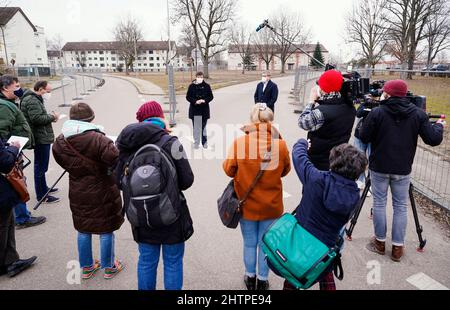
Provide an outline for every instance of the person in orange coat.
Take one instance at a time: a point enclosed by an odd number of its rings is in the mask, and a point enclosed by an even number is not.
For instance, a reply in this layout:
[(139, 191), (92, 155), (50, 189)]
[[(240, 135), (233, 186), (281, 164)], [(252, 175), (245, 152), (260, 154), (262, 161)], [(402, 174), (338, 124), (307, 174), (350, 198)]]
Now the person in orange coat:
[[(223, 168), (226, 174), (234, 180), (236, 194), (241, 200), (250, 187), (264, 162), (268, 162), (268, 166), (243, 206), (242, 217), (240, 225), (244, 241), (244, 262), (246, 271), (244, 281), (248, 290), (268, 290), (269, 286), (268, 278), (269, 268), (265, 260), (264, 254), (259, 246), (263, 235), (272, 223), (284, 213), (283, 200), (282, 178), (290, 172), (291, 166), (290, 156), (286, 143), (281, 137), (277, 129), (271, 125), (274, 117), (272, 110), (263, 103), (259, 103), (254, 106), (251, 113), (251, 124), (242, 128), (246, 135), (235, 140), (223, 164)], [(266, 160), (268, 153), (270, 153), (270, 162)], [(258, 262), (258, 274), (256, 269)]]

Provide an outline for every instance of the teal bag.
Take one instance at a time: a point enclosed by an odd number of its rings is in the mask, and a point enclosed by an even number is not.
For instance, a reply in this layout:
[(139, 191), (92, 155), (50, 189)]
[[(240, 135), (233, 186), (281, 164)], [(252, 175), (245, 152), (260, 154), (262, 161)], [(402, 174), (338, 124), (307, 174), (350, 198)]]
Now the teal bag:
[[(266, 256), (270, 269), (276, 274), (284, 278), (298, 289), (307, 289), (316, 283), (319, 277), (330, 265), (334, 263), (334, 271), (336, 276), (339, 280), (343, 280), (343, 272), (340, 257), (340, 253), (339, 240), (335, 247), (329, 248), (323, 243), (303, 228), (298, 222), (293, 214), (285, 214), (271, 226), (262, 238), (262, 249)], [(340, 273), (338, 275), (338, 268)]]

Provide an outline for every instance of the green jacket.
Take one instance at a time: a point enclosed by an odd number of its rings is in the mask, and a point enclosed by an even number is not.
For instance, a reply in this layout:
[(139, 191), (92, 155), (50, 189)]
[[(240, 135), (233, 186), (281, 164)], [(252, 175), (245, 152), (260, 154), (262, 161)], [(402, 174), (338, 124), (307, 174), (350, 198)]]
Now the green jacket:
[(53, 144), (55, 137), (52, 125), (54, 118), (52, 115), (48, 114), (45, 108), (44, 103), (42, 97), (36, 94), (32, 90), (27, 90), (24, 94), (21, 101), (21, 109), (32, 130), (35, 140), (35, 144)]
[(14, 104), (9, 101), (0, 98), (0, 138), (7, 140), (12, 136), (28, 137), (29, 141), (25, 148), (32, 148), (34, 145), (33, 135), (30, 127), (26, 119), (20, 109)]

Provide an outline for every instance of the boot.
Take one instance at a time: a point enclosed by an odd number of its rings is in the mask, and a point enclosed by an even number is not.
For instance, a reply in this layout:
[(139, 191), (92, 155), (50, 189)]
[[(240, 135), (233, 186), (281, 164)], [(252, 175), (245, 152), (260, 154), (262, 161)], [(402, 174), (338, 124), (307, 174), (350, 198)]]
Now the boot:
[(254, 277), (245, 276), (244, 278), (244, 282), (247, 288), (247, 290), (251, 291), (256, 290), (256, 276)]
[(393, 244), (392, 248), (392, 252), (391, 259), (395, 262), (401, 262), (401, 260), (404, 254), (404, 247), (402, 246), (394, 246)]
[(270, 284), (269, 286), (269, 281), (265, 280), (261, 280), (257, 279), (257, 286), (256, 290), (260, 291), (264, 291), (269, 290)]
[(366, 247), (368, 250), (374, 253), (376, 253), (380, 255), (385, 255), (385, 242), (378, 241), (376, 238), (373, 238), (369, 244)]

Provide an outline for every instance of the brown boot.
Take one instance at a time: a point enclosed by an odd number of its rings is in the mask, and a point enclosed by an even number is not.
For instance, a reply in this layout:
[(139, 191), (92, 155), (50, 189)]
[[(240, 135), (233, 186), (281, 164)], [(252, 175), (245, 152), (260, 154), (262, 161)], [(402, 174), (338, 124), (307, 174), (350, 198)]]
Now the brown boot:
[(393, 244), (392, 248), (392, 252), (391, 259), (395, 262), (401, 262), (401, 260), (404, 254), (404, 247), (402, 246), (394, 246)]
[(374, 253), (376, 253), (380, 255), (385, 255), (385, 242), (378, 241), (376, 238), (373, 238), (369, 244), (366, 247), (368, 250)]

